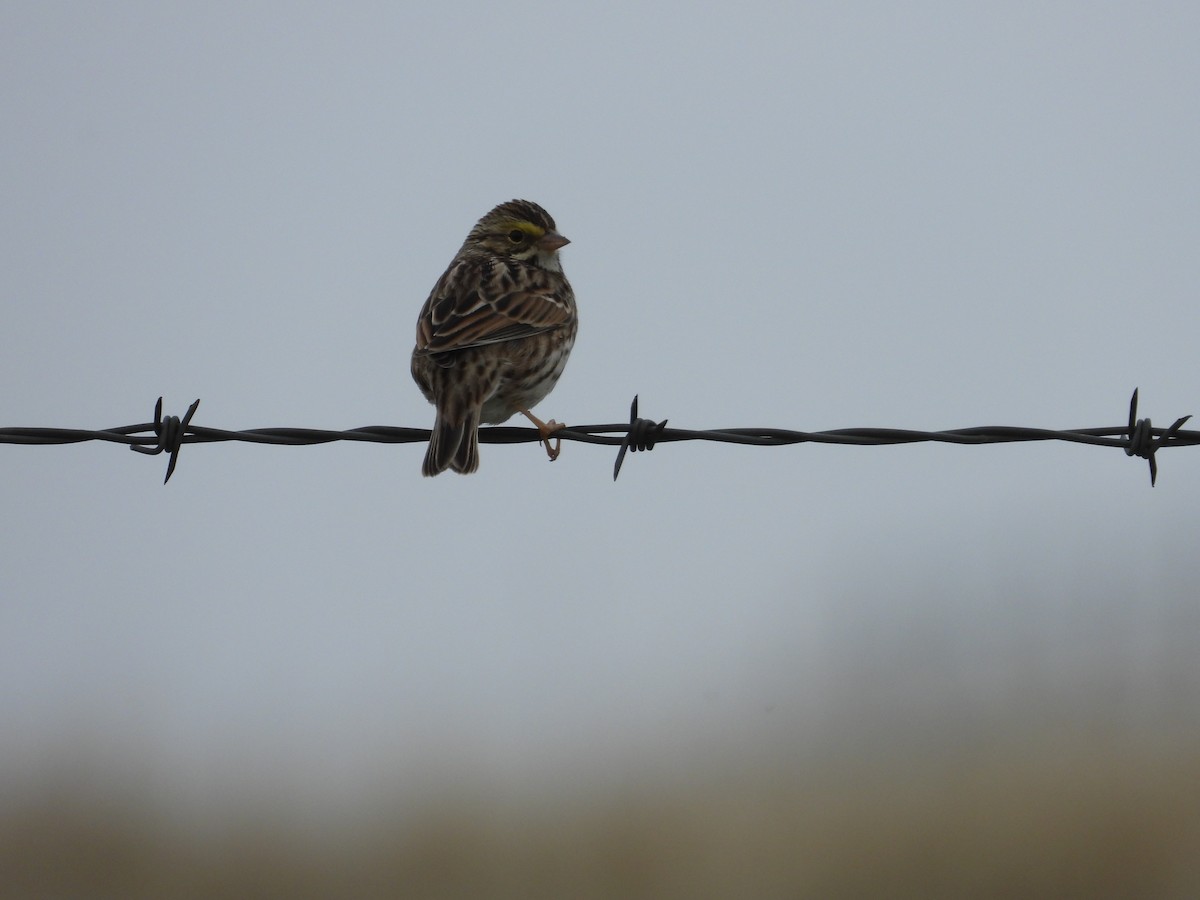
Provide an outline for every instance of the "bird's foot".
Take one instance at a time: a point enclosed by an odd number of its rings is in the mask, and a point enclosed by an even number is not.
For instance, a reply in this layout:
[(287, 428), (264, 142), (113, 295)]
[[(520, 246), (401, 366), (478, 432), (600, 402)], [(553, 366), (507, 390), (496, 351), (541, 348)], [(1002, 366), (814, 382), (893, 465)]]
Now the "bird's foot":
[(557, 460), (561, 450), (561, 438), (556, 438), (552, 448), (549, 437), (556, 432), (566, 428), (565, 423), (558, 423), (552, 419), (548, 422), (543, 422), (527, 410), (520, 410), (521, 414), (528, 418), (537, 429), (539, 433), (539, 440), (545, 447), (550, 461)]

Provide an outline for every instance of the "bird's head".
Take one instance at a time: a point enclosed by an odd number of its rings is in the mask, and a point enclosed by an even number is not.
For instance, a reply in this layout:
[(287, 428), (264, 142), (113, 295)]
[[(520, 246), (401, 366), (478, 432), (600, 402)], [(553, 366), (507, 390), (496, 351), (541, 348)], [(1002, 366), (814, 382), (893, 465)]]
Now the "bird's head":
[(553, 218), (541, 207), (535, 203), (523, 200), (513, 200), (499, 205), (480, 219), (469, 234), (465, 244), (467, 248), (483, 250), (490, 254), (515, 259), (553, 271), (561, 271), (557, 250), (569, 243), (568, 239), (557, 232)]

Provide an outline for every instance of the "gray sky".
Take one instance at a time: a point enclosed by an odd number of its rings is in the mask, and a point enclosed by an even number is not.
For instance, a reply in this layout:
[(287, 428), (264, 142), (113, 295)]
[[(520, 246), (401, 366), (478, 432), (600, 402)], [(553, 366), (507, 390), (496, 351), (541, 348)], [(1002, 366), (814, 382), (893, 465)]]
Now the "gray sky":
[[(202, 398), (195, 423), (214, 427), (430, 425), (433, 414), (407, 374), (416, 312), (476, 218), (515, 196), (541, 202), (573, 242), (562, 255), (581, 307), (581, 333), (565, 376), (539, 413), (576, 424), (622, 421), (636, 392), (644, 414), (683, 427), (1077, 427), (1121, 424), (1134, 386), (1156, 425), (1200, 409), (1195, 337), (1200, 329), (1200, 61), (1196, 4), (598, 4), (350, 4), (6, 4), (0, 10), (0, 254), (2, 425), (105, 427), (146, 421), (159, 394), (173, 415)], [(1096, 652), (1152, 674), (1190, 607), (1200, 453), (1164, 452), (1156, 490), (1141, 463), (1112, 450), (1066, 445), (751, 448), (681, 443), (631, 457), (614, 486), (611, 449), (570, 443), (552, 466), (535, 446), (484, 446), (478, 475), (420, 478), (421, 445), (186, 446), (170, 486), (160, 484), (165, 464), (112, 445), (0, 448), (5, 527), (0, 578), (0, 778), (26, 778), (85, 757), (168, 792), (199, 796), (258, 778), (337, 797), (426, 771), (520, 785), (596, 774), (777, 730), (821, 736), (838, 716), (838, 685), (904, 682), (930, 635), (948, 633), (954, 684), (990, 687), (1031, 659), (1066, 668)]]

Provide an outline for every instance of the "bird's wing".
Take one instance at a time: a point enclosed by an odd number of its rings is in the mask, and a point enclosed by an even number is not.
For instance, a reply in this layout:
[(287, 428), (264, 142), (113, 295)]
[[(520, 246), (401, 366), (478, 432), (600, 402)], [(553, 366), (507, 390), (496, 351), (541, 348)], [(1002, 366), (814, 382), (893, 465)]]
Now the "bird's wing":
[(416, 339), (417, 349), (429, 353), (440, 353), (518, 339), (554, 329), (569, 322), (572, 314), (563, 291), (552, 284), (541, 285), (527, 284), (521, 269), (504, 261), (490, 258), (469, 258), (453, 263), (436, 285), (424, 305), (418, 320)]

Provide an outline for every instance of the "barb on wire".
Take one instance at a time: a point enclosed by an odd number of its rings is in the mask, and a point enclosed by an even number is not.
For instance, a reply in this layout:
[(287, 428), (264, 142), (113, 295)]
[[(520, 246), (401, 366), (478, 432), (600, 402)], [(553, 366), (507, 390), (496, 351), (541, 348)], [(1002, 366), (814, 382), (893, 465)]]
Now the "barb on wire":
[[(649, 450), (661, 443), (698, 440), (757, 446), (777, 446), (805, 443), (852, 445), (884, 445), (930, 442), (967, 445), (1052, 440), (1122, 448), (1126, 454), (1148, 460), (1153, 486), (1157, 475), (1156, 452), (1164, 448), (1200, 444), (1200, 432), (1181, 430), (1190, 415), (1177, 419), (1169, 429), (1153, 428), (1149, 419), (1136, 419), (1138, 393), (1136, 389), (1131, 400), (1128, 425), (1062, 430), (1007, 426), (984, 426), (932, 432), (901, 429), (852, 428), (807, 432), (770, 428), (734, 428), (711, 430), (668, 429), (667, 422), (638, 418), (638, 397), (632, 402), (629, 423), (567, 427), (554, 433), (558, 439), (619, 447), (614, 467), (614, 481), (620, 471), (627, 451)], [(17, 427), (0, 428), (0, 443), (50, 445), (98, 440), (125, 444), (139, 452), (153, 455), (168, 451), (170, 457), (164, 484), (174, 472), (182, 444), (234, 441), (276, 445), (310, 445), (341, 441), (408, 443), (429, 441), (429, 429), (386, 426), (371, 426), (342, 431), (301, 428), (262, 428), (234, 431), (191, 425), (200, 401), (196, 399), (182, 419), (162, 416), (162, 398), (158, 398), (154, 422), (97, 430)], [(479, 429), (479, 441), (490, 444), (536, 442), (541, 439), (537, 428), (494, 426)]]
[(636, 394), (631, 405), (629, 429), (621, 444), (614, 466), (613, 481), (617, 480), (627, 450), (638, 451), (648, 451), (653, 449), (655, 443), (666, 427), (667, 419), (658, 424), (651, 420), (638, 418), (638, 398)]
[(1138, 389), (1135, 388), (1131, 398), (1129, 414), (1128, 439), (1125, 451), (1127, 456), (1137, 456), (1147, 460), (1149, 465), (1151, 485), (1155, 487), (1157, 472), (1156, 451), (1177, 436), (1182, 425), (1190, 419), (1191, 415), (1180, 417), (1155, 440), (1150, 418), (1137, 419)]
[(159, 396), (155, 408), (153, 429), (158, 441), (155, 446), (130, 445), (131, 450), (148, 455), (156, 455), (165, 451), (170, 453), (164, 484), (168, 482), (176, 467), (179, 452), (192, 418), (200, 403), (199, 398), (190, 405), (182, 421), (177, 416), (170, 416), (164, 421), (162, 417), (163, 397)]

